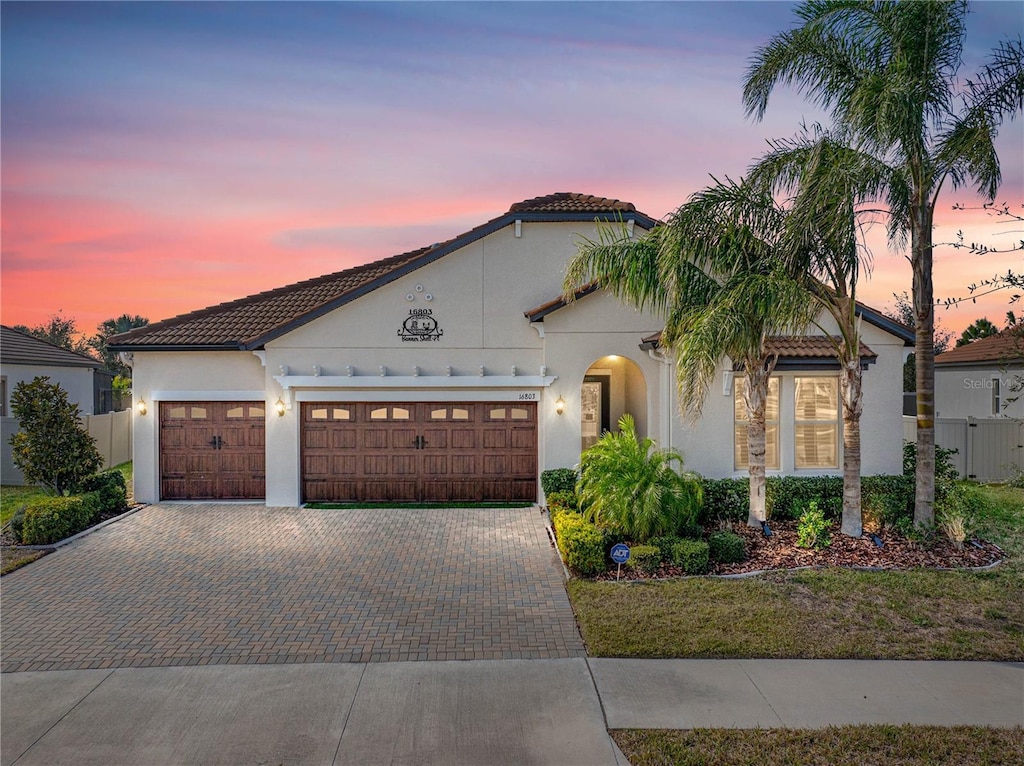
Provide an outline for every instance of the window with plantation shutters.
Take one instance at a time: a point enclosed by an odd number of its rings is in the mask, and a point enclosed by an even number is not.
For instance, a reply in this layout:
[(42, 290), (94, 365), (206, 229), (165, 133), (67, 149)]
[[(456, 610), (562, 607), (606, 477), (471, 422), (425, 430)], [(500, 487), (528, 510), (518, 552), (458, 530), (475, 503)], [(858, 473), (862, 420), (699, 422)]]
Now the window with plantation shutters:
[(794, 435), (796, 468), (839, 468), (839, 422), (838, 379), (833, 377), (796, 377), (795, 382), (795, 415)]
[[(766, 444), (765, 461), (767, 469), (780, 469), (779, 426), (780, 379), (773, 376), (770, 380), (765, 412), (766, 416)], [(747, 413), (743, 394), (745, 381), (741, 376), (734, 379), (734, 465), (737, 470), (748, 468)]]

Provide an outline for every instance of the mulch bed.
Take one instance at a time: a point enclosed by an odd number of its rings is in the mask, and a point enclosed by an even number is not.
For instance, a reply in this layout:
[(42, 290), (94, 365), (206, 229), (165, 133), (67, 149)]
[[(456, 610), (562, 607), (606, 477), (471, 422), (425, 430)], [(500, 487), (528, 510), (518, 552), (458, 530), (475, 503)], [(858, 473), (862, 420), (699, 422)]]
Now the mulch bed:
[[(730, 529), (743, 537), (746, 543), (747, 559), (737, 564), (712, 564), (710, 575), (738, 575), (756, 572), (811, 567), (832, 567), (904, 570), (919, 568), (948, 569), (986, 567), (1000, 561), (1004, 556), (1003, 550), (995, 544), (982, 540), (968, 540), (961, 550), (938, 532), (927, 544), (890, 534), (882, 534), (883, 547), (879, 548), (870, 537), (851, 538), (841, 534), (837, 524), (831, 528), (831, 545), (821, 550), (797, 548), (797, 522), (770, 522), (771, 537), (765, 537), (761, 530), (742, 524), (731, 525)], [(622, 579), (638, 580), (686, 576), (681, 568), (663, 564), (657, 573), (652, 575), (642, 574), (627, 566), (622, 567)], [(612, 569), (594, 579), (601, 580), (616, 580), (616, 569)]]

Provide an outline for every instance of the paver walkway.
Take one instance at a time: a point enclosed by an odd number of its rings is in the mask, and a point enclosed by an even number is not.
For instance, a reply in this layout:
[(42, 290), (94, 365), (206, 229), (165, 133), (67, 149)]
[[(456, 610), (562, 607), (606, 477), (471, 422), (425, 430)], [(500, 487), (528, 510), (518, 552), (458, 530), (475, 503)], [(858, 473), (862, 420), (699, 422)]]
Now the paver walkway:
[(548, 659), (586, 656), (561, 579), (560, 566), (537, 509), (323, 510), (272, 508), (249, 505), (153, 505), (3, 578), (3, 672), (99, 668), (278, 663), (493, 659)]

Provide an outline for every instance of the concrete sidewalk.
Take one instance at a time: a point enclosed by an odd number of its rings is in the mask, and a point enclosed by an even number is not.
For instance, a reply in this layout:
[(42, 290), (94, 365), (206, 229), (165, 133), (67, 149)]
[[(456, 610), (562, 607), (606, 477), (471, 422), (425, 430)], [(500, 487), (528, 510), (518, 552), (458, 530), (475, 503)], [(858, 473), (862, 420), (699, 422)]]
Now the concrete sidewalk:
[(606, 728), (785, 727), (810, 728), (849, 723), (1024, 725), (1024, 663), (741, 660), (635, 660), (570, 658), (545, 660), (258, 665), (29, 672), (2, 674), (2, 764), (194, 764), (217, 763), (317, 764), (530, 764), (620, 766), (624, 763), (607, 734)]

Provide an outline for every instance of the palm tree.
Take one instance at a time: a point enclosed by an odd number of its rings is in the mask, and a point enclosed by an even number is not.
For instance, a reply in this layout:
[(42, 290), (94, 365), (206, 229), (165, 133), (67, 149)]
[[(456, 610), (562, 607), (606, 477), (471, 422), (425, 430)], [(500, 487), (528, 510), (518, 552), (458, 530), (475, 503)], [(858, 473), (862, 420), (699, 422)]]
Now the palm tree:
[(843, 504), (841, 532), (857, 538), (863, 535), (860, 480), (861, 460), (860, 418), (863, 410), (862, 360), (856, 294), (860, 271), (870, 266), (870, 253), (860, 245), (859, 228), (877, 212), (865, 206), (865, 201), (873, 197), (889, 175), (887, 167), (870, 156), (854, 150), (838, 135), (806, 130), (791, 141), (774, 141), (772, 148), (750, 171), (749, 183), (775, 193), (782, 192), (790, 195), (785, 208), (783, 243), (777, 249), (788, 273), (805, 287), (821, 314), (831, 318), (839, 330), (836, 336), (816, 323), (833, 345), (840, 369), (839, 386), (843, 416)]
[(107, 344), (112, 337), (149, 324), (149, 319), (138, 315), (130, 315), (126, 313), (118, 317), (105, 320), (97, 328), (97, 334), (90, 339), (89, 343), (99, 354), (107, 370), (125, 378), (131, 378), (131, 369), (121, 361), (116, 353), (109, 351)]
[(748, 114), (762, 119), (775, 84), (792, 84), (816, 104), (828, 109), (837, 125), (849, 130), (860, 148), (885, 161), (894, 170), (883, 196), (891, 214), (889, 236), (900, 244), (910, 232), (914, 308), (916, 321), (917, 459), (915, 522), (921, 526), (934, 520), (934, 313), (932, 235), (934, 212), (939, 193), (947, 182), (955, 189), (972, 180), (981, 195), (992, 201), (1000, 183), (999, 163), (993, 140), (1003, 119), (1024, 108), (1024, 51), (1020, 39), (1000, 44), (978, 76), (961, 88), (956, 78), (960, 66), (968, 7), (965, 0), (898, 2), (875, 0), (807, 0), (795, 9), (802, 26), (779, 34), (755, 52), (745, 80), (744, 99)]
[(984, 316), (976, 320), (966, 328), (956, 342), (955, 347), (961, 347), (977, 340), (994, 335), (999, 334), (999, 328)]
[(811, 303), (805, 290), (782, 272), (774, 247), (783, 228), (779, 210), (769, 194), (727, 179), (698, 192), (670, 216), (666, 224), (633, 241), (622, 227), (603, 227), (598, 241), (583, 240), (568, 267), (563, 291), (569, 299), (581, 284), (596, 282), (641, 310), (650, 309), (666, 320), (661, 342), (675, 354), (681, 407), (693, 420), (699, 417), (709, 387), (724, 356), (743, 366), (744, 378), (743, 393), (748, 423), (748, 468), (750, 475), (750, 513), (747, 522), (756, 527), (766, 520), (765, 491), (766, 414), (770, 378), (778, 358), (767, 351), (766, 340), (771, 336), (802, 330), (812, 318)]
[(635, 542), (644, 543), (654, 536), (679, 534), (682, 529), (696, 521), (702, 497), (701, 484), (693, 474), (680, 474), (673, 465), (683, 463), (682, 455), (676, 450), (658, 450), (652, 439), (637, 437), (633, 416), (625, 413), (620, 419), (618, 432), (607, 432), (581, 456), (578, 490), (581, 504), (594, 521), (603, 523), (630, 536)]

